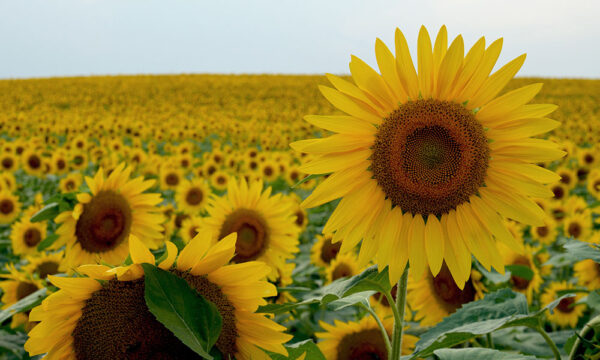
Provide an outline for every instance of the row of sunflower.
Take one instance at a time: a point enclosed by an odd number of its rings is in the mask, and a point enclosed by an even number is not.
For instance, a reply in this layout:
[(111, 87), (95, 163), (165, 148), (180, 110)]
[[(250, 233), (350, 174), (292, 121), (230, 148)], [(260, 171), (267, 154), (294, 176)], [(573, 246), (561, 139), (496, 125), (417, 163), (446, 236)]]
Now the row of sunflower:
[[(536, 79), (509, 79), (514, 75), (489, 76), (503, 43), (500, 39), (487, 47), (483, 37), (466, 56), (482, 60), (489, 73), (470, 73), (468, 78), (445, 78), (463, 45), (460, 37), (449, 46), (444, 26), (431, 46), (430, 63), (419, 62), (417, 77), (403, 34), (396, 32), (396, 58), (379, 39), (375, 45), (382, 76), (355, 57), (350, 66), (356, 86), (341, 76), (224, 76), (212, 75), (105, 77), (0, 81), (0, 130), (0, 254), (3, 321), (0, 336), (16, 344), (3, 350), (2, 357), (23, 359), (43, 355), (50, 359), (183, 359), (203, 357), (249, 359), (388, 359), (402, 318), (401, 354), (421, 358), (430, 333), (476, 302), (507, 288), (523, 298), (530, 313), (549, 307), (553, 310), (538, 319), (563, 356), (570, 352), (578, 333), (591, 345), (600, 337), (600, 331), (587, 336), (580, 331), (600, 310), (600, 258), (592, 247), (575, 255), (566, 250), (575, 243), (600, 243), (600, 175), (598, 109), (600, 81), (546, 80), (543, 90)], [(214, 307), (220, 326), (208, 345), (195, 343), (171, 327), (148, 300), (149, 279), (170, 279), (164, 298), (182, 300), (187, 293), (174, 286), (181, 283)], [(462, 339), (463, 346), (496, 348), (540, 356), (556, 355), (545, 343), (545, 338), (527, 328), (515, 333), (481, 333)], [(193, 302), (182, 320), (197, 319), (209, 310)], [(504, 96), (496, 97), (502, 86), (484, 92), (489, 79), (505, 84)], [(401, 283), (410, 263), (405, 306)], [(328, 79), (337, 89), (321, 87), (325, 100), (315, 90)], [(363, 292), (341, 291), (356, 283), (363, 287)], [(428, 33), (420, 31), (419, 45), (430, 42)], [(526, 138), (550, 130), (547, 140)], [(369, 277), (375, 264), (384, 280)], [(321, 138), (295, 142), (289, 150), (289, 142), (315, 136)], [(216, 324), (202, 324), (210, 335)], [(351, 116), (340, 115), (326, 100)], [(343, 302), (330, 304), (332, 293)], [(390, 59), (403, 67), (388, 67)], [(537, 92), (536, 104), (526, 104)]]

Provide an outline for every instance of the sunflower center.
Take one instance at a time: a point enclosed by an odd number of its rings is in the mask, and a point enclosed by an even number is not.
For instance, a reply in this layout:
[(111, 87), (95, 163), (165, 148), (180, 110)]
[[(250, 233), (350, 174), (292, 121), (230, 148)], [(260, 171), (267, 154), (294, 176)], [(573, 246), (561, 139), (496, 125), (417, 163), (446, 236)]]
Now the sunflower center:
[[(529, 286), (530, 280), (521, 277), (516, 275), (512, 275), (511, 277), (511, 281), (516, 288), (520, 290), (525, 290)], [(529, 260), (525, 257), (523, 256), (519, 256), (513, 263), (513, 265), (520, 265), (525, 266), (529, 268), (531, 268), (531, 264)]]
[(339, 263), (335, 268), (332, 273), (332, 281), (334, 281), (341, 278), (352, 276), (353, 274), (352, 268), (347, 264), (345, 263)]
[(27, 296), (32, 294), (38, 290), (38, 288), (35, 284), (28, 282), (19, 282), (19, 283), (16, 290), (16, 294), (17, 300), (21, 300)]
[(35, 247), (41, 240), (41, 234), (39, 230), (35, 228), (29, 228), (24, 232), (23, 236), (23, 240), (27, 247)]
[(541, 237), (546, 237), (549, 233), (549, 228), (546, 226), (540, 226), (542, 227), (537, 227), (536, 230), (537, 234)]
[(201, 294), (208, 300), (215, 304), (222, 318), (222, 329), (215, 345), (223, 355), (223, 359), (232, 358), (237, 351), (236, 342), (239, 335), (236, 327), (235, 308), (222, 291), (219, 286), (211, 282), (204, 276), (199, 276), (193, 275), (188, 272), (182, 272), (175, 269), (173, 272), (187, 281), (189, 285)]
[(593, 184), (592, 188), (596, 191), (600, 191), (600, 180), (596, 180)]
[(58, 273), (59, 271), (59, 265), (57, 262), (51, 261), (45, 261), (38, 265), (36, 269), (40, 279), (45, 279), (49, 275), (53, 275)]
[(565, 298), (560, 301), (556, 308), (561, 312), (564, 313), (570, 313), (575, 310), (573, 306), (572, 306), (575, 302), (575, 297), (567, 297), (569, 298)]
[(109, 280), (101, 289), (93, 293), (82, 309), (82, 313), (72, 333), (74, 350), (76, 359), (96, 359), (100, 360), (125, 359), (202, 359), (179, 340), (151, 314), (145, 303), (144, 292), (144, 278), (132, 281)]
[(191, 188), (187, 193), (186, 198), (186, 202), (190, 205), (197, 205), (201, 203), (204, 197), (203, 193), (200, 189), (196, 188)]
[(0, 212), (4, 214), (8, 214), (12, 213), (14, 209), (14, 205), (12, 201), (8, 199), (3, 199), (5, 200), (0, 201)]
[(330, 264), (331, 261), (336, 258), (340, 250), (341, 246), (341, 241), (333, 243), (329, 237), (324, 240), (320, 255), (321, 260), (327, 264)]
[(554, 198), (559, 200), (563, 198), (565, 195), (565, 191), (563, 187), (559, 185), (556, 185), (552, 187), (552, 191), (554, 195)]
[(446, 213), (465, 202), (483, 185), (489, 158), (489, 149), (484, 129), (471, 112), (459, 104), (429, 99), (413, 101), (403, 104), (386, 118), (380, 126), (374, 141), (371, 169), (374, 177), (394, 206), (399, 206), (402, 210), (417, 214), (426, 215), (430, 214), (439, 215)]
[(70, 180), (66, 182), (65, 186), (67, 190), (74, 190), (75, 186), (75, 185), (74, 181)]
[(132, 221), (132, 211), (126, 199), (121, 195), (110, 190), (104, 190), (95, 195), (90, 202), (84, 205), (84, 209), (77, 222), (76, 227), (76, 233), (77, 239), (83, 249), (89, 252), (104, 252), (112, 250), (125, 240), (129, 234)]
[(337, 349), (338, 359), (367, 360), (387, 360), (387, 352), (384, 340), (379, 329), (367, 329), (344, 336), (339, 343)]
[(66, 166), (66, 164), (64, 160), (60, 159), (59, 159), (56, 164), (58, 169), (61, 170), (65, 168)]
[(578, 238), (581, 236), (582, 232), (582, 228), (580, 224), (576, 222), (572, 222), (574, 223), (569, 224), (568, 229), (568, 235), (574, 238)]
[(174, 186), (178, 185), (179, 181), (179, 177), (175, 174), (174, 173), (170, 173), (166, 176), (165, 180), (168, 185), (173, 186)]
[(268, 244), (269, 236), (269, 230), (263, 217), (256, 211), (248, 209), (238, 209), (227, 216), (220, 230), (219, 240), (234, 232), (237, 232), (236, 251), (236, 256), (232, 259), (236, 262), (244, 262), (257, 259), (265, 250)]
[(11, 169), (13, 165), (13, 160), (10, 158), (4, 158), (2, 161), (2, 166), (6, 169)]
[(32, 169), (36, 169), (40, 168), (41, 164), (41, 159), (36, 155), (31, 155), (28, 159), (28, 164)]
[(304, 222), (305, 216), (302, 210), (299, 210), (295, 212), (296, 219), (295, 221), (296, 225), (301, 226), (302, 226)]
[(466, 303), (473, 301), (476, 293), (471, 281), (467, 281), (463, 290), (460, 290), (456, 284), (446, 264), (444, 263), (438, 275), (433, 278), (433, 287), (439, 299), (443, 300), (446, 306), (447, 310), (451, 313)]

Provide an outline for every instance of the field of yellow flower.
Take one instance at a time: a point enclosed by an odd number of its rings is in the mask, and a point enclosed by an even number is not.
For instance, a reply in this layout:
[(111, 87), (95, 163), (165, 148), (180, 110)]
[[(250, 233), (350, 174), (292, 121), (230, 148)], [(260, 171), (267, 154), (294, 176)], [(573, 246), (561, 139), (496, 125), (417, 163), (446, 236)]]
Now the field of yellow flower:
[[(600, 354), (600, 80), (513, 78), (499, 95), (537, 83), (545, 84), (530, 104), (557, 104), (555, 112), (523, 116), (517, 130), (510, 123), (489, 131), (498, 137), (489, 143), (492, 150), (514, 132), (541, 136), (557, 144), (566, 155), (556, 160), (550, 147), (526, 154), (542, 171), (521, 172), (526, 167), (497, 172), (497, 182), (507, 178), (506, 194), (524, 188), (542, 210), (519, 212), (513, 203), (499, 201), (497, 225), (508, 229), (506, 242), (493, 241), (497, 252), (486, 255), (476, 242), (500, 237), (491, 222), (480, 223), (472, 235), (465, 234), (477, 211), (470, 209), (471, 219), (458, 216), (455, 228), (462, 231), (468, 267), (462, 267), (444, 253), (443, 242), (438, 258), (422, 245), (378, 243), (378, 228), (390, 239), (417, 232), (421, 210), (430, 204), (409, 202), (386, 192), (387, 201), (411, 210), (399, 219), (415, 216), (413, 224), (394, 234), (367, 182), (356, 189), (362, 175), (342, 184), (345, 166), (364, 160), (351, 150), (357, 143), (333, 143), (323, 151), (310, 138), (338, 137), (341, 114), (318, 90), (329, 82), (325, 76), (175, 75), (0, 80), (0, 359), (388, 359), (398, 310), (397, 284), (406, 262), (410, 262), (401, 355), (438, 359), (526, 359), (561, 356), (572, 359), (594, 359)], [(394, 157), (375, 142), (372, 172), (381, 184)], [(444, 203), (430, 213), (427, 223), (441, 223), (445, 233)], [(307, 114), (330, 115), (331, 122), (304, 119)], [(427, 165), (438, 165), (437, 153), (427, 153)], [(528, 152), (512, 142), (501, 149)], [(439, 133), (427, 133), (416, 139), (425, 143)], [(393, 158), (381, 167), (378, 153)], [(540, 118), (554, 119), (542, 126)], [(353, 117), (343, 119), (350, 128)]]

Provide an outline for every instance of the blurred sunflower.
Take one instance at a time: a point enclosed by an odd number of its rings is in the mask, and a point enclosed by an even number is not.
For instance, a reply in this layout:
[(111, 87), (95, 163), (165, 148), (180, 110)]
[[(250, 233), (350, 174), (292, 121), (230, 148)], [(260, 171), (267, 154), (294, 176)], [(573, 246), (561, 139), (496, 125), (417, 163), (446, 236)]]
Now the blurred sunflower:
[(316, 235), (317, 241), (313, 245), (311, 249), (311, 262), (316, 265), (322, 267), (328, 267), (331, 262), (337, 257), (341, 247), (341, 242), (332, 243), (333, 234), (326, 234), (324, 235)]
[(424, 26), (419, 32), (417, 53), (418, 75), (415, 70), (406, 40), (400, 30), (396, 30), (396, 57), (379, 38), (374, 48), (381, 75), (353, 55), (350, 69), (355, 85), (334, 75), (327, 75), (336, 89), (321, 86), (320, 90), (331, 103), (350, 116), (306, 116), (307, 122), (338, 134), (321, 139), (304, 140), (290, 144), (296, 151), (316, 155), (315, 159), (303, 165), (301, 171), (312, 174), (331, 173), (302, 204), (307, 207), (314, 207), (338, 198), (342, 199), (323, 230), (343, 239), (342, 252), (349, 251), (362, 240), (359, 258), (362, 265), (375, 258), (381, 269), (389, 265), (391, 282), (397, 282), (409, 261), (412, 276), (418, 279), (422, 277), (428, 264), (433, 275), (438, 274), (444, 260), (459, 288), (463, 288), (471, 274), (471, 253), (488, 269), (492, 266), (502, 273), (503, 269), (494, 238), (522, 251), (502, 223), (503, 216), (531, 225), (542, 225), (545, 214), (530, 197), (549, 197), (553, 195), (543, 184), (559, 180), (556, 174), (535, 164), (560, 158), (565, 153), (553, 142), (532, 137), (556, 128), (560, 123), (544, 117), (556, 109), (555, 105), (527, 104), (541, 90), (541, 84), (529, 85), (497, 96), (524, 63), (525, 55), (520, 56), (490, 75), (502, 48), (502, 39), (495, 41), (486, 50), (484, 38), (479, 39), (465, 57), (462, 36), (458, 36), (448, 48), (446, 26), (440, 29), (434, 47)]
[(276, 180), (279, 175), (279, 169), (276, 162), (275, 162), (271, 160), (266, 160), (266, 161), (260, 164), (260, 173), (265, 181), (270, 182)]
[(408, 303), (413, 311), (416, 311), (415, 319), (420, 322), (421, 326), (431, 326), (438, 323), (447, 316), (453, 313), (463, 305), (472, 301), (482, 299), (486, 289), (481, 281), (482, 275), (475, 270), (471, 270), (471, 275), (463, 288), (459, 288), (453, 279), (452, 275), (448, 268), (444, 263), (439, 273), (435, 276), (429, 272), (421, 281), (411, 281), (410, 278), (408, 284), (407, 299)]
[(12, 172), (12, 171), (16, 170), (18, 166), (18, 162), (17, 159), (14, 154), (13, 154), (9, 152), (3, 152), (0, 156), (0, 164), (2, 171)]
[(9, 224), (18, 217), (21, 210), (21, 204), (18, 200), (18, 197), (5, 190), (0, 191), (0, 224)]
[(192, 216), (184, 220), (183, 220), (179, 235), (186, 244), (194, 238), (199, 233), (203, 223), (203, 218), (199, 216)]
[(544, 226), (531, 226), (531, 235), (533, 239), (538, 241), (542, 244), (551, 245), (556, 239), (557, 233), (558, 233), (555, 221), (550, 217), (544, 219)]
[(46, 279), (48, 275), (53, 275), (66, 272), (67, 269), (64, 262), (64, 251), (50, 253), (46, 252), (40, 253), (36, 255), (26, 257), (28, 264), (23, 267), (23, 271), (42, 280)]
[(591, 290), (600, 289), (600, 264), (590, 259), (587, 259), (576, 263), (573, 268), (575, 277), (578, 279), (578, 283), (582, 285)]
[(211, 192), (209, 186), (201, 179), (196, 178), (191, 180), (183, 180), (176, 189), (175, 198), (178, 208), (179, 209), (189, 214), (198, 214), (203, 211), (208, 201), (208, 198)]
[(24, 151), (21, 155), (22, 167), (28, 174), (38, 176), (43, 173), (43, 160), (41, 154), (41, 149), (32, 148)]
[(111, 172), (109, 176), (105, 178), (103, 168), (99, 169), (94, 178), (86, 177), (86, 181), (91, 193), (79, 193), (77, 197), (78, 203), (72, 211), (67, 211), (58, 215), (55, 220), (60, 225), (56, 232), (60, 237), (53, 245), (53, 249), (66, 245), (65, 256), (69, 269), (82, 264), (94, 263), (101, 261), (114, 265), (119, 264), (127, 257), (128, 251), (127, 245), (130, 234), (143, 238), (151, 247), (156, 248), (162, 243), (163, 238), (160, 232), (162, 228), (160, 224), (164, 220), (161, 214), (155, 213), (157, 204), (162, 201), (160, 194), (142, 193), (154, 185), (154, 181), (138, 177), (130, 180), (131, 168), (126, 168), (123, 163)]
[(600, 170), (596, 169), (595, 170), (595, 171), (590, 172), (588, 179), (587, 188), (588, 192), (598, 200), (600, 200)]
[(590, 236), (592, 233), (592, 222), (590, 214), (575, 214), (565, 217), (563, 227), (564, 236), (573, 238), (579, 240), (584, 241), (588, 241)]
[[(342, 322), (334, 319), (334, 326), (321, 321), (320, 324), (324, 331), (315, 334), (319, 340), (318, 346), (328, 360), (371, 359), (388, 359), (388, 356), (385, 344), (381, 331), (373, 317), (367, 316), (356, 322)], [(404, 334), (403, 338), (401, 355), (408, 355), (412, 353), (419, 338), (409, 334)], [(389, 336), (392, 334), (393, 323), (393, 319), (389, 318), (383, 318), (383, 324)]]
[(213, 194), (209, 202), (207, 209), (209, 216), (204, 220), (205, 229), (214, 234), (213, 242), (232, 233), (237, 233), (236, 254), (232, 261), (239, 263), (255, 260), (263, 261), (272, 267), (273, 271), (270, 275), (270, 279), (274, 279), (277, 275), (276, 269), (282, 266), (286, 259), (292, 258), (294, 253), (298, 251), (298, 228), (294, 226), (294, 216), (288, 202), (284, 201), (281, 193), (271, 196), (271, 187), (262, 192), (263, 186), (262, 180), (248, 184), (244, 179), (237, 181), (230, 181), (226, 195), (219, 197)]
[(228, 183), (230, 181), (230, 177), (224, 171), (218, 170), (213, 173), (210, 178), (212, 187), (216, 189), (217, 190), (222, 191), (227, 189)]
[(62, 193), (76, 192), (83, 183), (83, 175), (79, 172), (73, 172), (62, 178), (59, 182), (59, 188)]
[(180, 184), (184, 178), (182, 171), (177, 168), (170, 166), (165, 165), (161, 167), (159, 174), (160, 180), (160, 187), (165, 190), (170, 189), (175, 190)]
[(27, 218), (23, 218), (13, 224), (11, 230), (11, 241), (13, 253), (19, 255), (28, 255), (37, 253), (37, 247), (40, 242), (46, 238), (46, 222), (40, 222), (32, 223), (27, 216)]
[[(560, 326), (565, 327), (570, 326), (571, 328), (575, 328), (579, 319), (583, 315), (586, 305), (584, 304), (578, 304), (579, 300), (583, 297), (582, 293), (578, 292), (573, 296), (562, 299), (554, 309), (552, 313), (548, 312), (546, 315), (548, 320)], [(545, 306), (552, 302), (560, 297), (557, 292), (564, 290), (573, 289), (573, 285), (564, 281), (560, 282), (553, 282), (547, 286), (540, 298), (541, 305)]]
[(358, 265), (356, 257), (353, 253), (346, 253), (342, 254), (338, 254), (331, 262), (326, 268), (325, 272), (327, 281), (326, 283), (330, 283), (336, 280), (343, 278), (351, 277), (359, 274), (362, 269)]
[(524, 294), (531, 305), (534, 293), (539, 292), (540, 287), (543, 282), (540, 272), (534, 260), (534, 254), (540, 250), (529, 245), (525, 244), (525, 250), (524, 254), (517, 253), (503, 244), (499, 244), (500, 255), (503, 257), (503, 261), (505, 265), (518, 265), (526, 267), (532, 271), (533, 275), (531, 279), (527, 279), (513, 274), (510, 279), (511, 286), (513, 290)]
[[(18, 270), (13, 266), (9, 264), (8, 269), (9, 273), (0, 275), (1, 277), (7, 280), (0, 281), (0, 288), (2, 291), (2, 296), (1, 301), (3, 304), (2, 308), (5, 309), (9, 307), (20, 300), (44, 287), (42, 281), (31, 278), (28, 274)], [(28, 312), (15, 314), (12, 318), (11, 328), (15, 328), (24, 324), (27, 330), (30, 328)]]
[[(134, 235), (130, 242), (130, 254), (133, 264), (126, 267), (109, 268), (103, 265), (85, 265), (78, 268), (78, 272), (85, 274), (88, 278), (65, 278), (50, 276), (50, 281), (60, 289), (31, 312), (30, 318), (40, 322), (30, 333), (25, 348), (31, 355), (46, 353), (49, 358), (73, 359), (112, 359), (156, 357), (182, 359), (201, 359), (198, 355), (182, 343), (149, 312), (144, 301), (144, 273), (139, 263), (155, 264), (155, 257)], [(177, 249), (173, 243), (167, 243), (168, 256), (158, 266), (186, 280), (188, 284), (216, 306), (223, 320), (222, 330), (215, 345), (224, 358), (249, 359), (270, 359), (260, 348), (287, 355), (283, 344), (292, 338), (282, 332), (286, 329), (263, 315), (254, 313), (259, 305), (267, 304), (263, 297), (277, 295), (276, 287), (263, 280), (270, 269), (265, 264), (253, 261), (242, 264), (227, 265), (234, 255), (236, 238), (234, 233), (211, 247), (209, 238), (200, 235), (189, 243), (181, 252), (174, 267)]]

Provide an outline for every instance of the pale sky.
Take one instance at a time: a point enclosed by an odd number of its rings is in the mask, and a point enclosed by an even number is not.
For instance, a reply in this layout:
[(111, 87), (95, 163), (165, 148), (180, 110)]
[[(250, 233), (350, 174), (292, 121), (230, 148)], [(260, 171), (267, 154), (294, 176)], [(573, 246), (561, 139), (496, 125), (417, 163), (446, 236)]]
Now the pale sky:
[(205, 1), (181, 0), (0, 0), (0, 78), (42, 77), (108, 74), (171, 73), (347, 73), (351, 53), (376, 66), (374, 52), (375, 38), (380, 37), (393, 50), (394, 28), (399, 27), (404, 32), (414, 55), (419, 25), (426, 24), (433, 38), (441, 25), (446, 23), (450, 39), (462, 33), (468, 48), (481, 36), (485, 36), (488, 44), (499, 37), (504, 37), (504, 45), (499, 65), (525, 52), (529, 54), (519, 76), (576, 77), (600, 78), (600, 0), (434, 0), (406, 1), (363, 0), (271, 0), (237, 1), (215, 0)]

